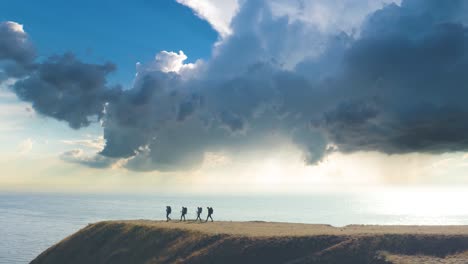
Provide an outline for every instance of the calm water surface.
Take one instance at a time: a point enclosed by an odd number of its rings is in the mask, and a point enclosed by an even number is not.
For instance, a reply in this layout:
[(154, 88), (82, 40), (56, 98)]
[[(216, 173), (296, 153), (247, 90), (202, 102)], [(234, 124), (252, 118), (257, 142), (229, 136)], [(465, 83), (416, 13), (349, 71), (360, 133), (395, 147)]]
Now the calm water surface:
[(253, 220), (310, 223), (324, 223), (339, 226), (350, 224), (358, 224), (449, 225), (468, 224), (468, 192), (463, 191), (453, 192), (424, 192), (400, 191), (402, 192), (345, 194), (322, 194), (302, 196), (227, 196), (223, 197), (217, 196), (187, 196), (181, 197), (134, 195), (69, 195), (47, 194), (0, 194), (0, 264), (27, 263), (43, 251), (60, 240), (90, 223), (102, 220), (119, 219), (163, 219), (165, 215), (165, 205), (173, 205), (173, 218), (177, 218), (182, 205), (189, 207), (188, 217), (195, 218), (195, 207), (200, 206), (214, 206), (214, 220), (248, 221)]

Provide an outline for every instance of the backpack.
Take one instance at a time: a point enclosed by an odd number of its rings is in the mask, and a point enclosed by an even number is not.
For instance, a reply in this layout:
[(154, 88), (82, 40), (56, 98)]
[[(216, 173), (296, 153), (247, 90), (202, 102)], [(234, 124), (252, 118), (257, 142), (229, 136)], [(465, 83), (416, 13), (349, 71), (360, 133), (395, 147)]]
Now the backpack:
[(186, 214), (187, 212), (187, 208), (185, 207), (184, 206), (182, 210), (183, 214)]
[(211, 206), (208, 211), (210, 213), (208, 214), (213, 214), (213, 209)]
[(171, 213), (171, 207), (167, 207), (167, 212), (170, 213)]

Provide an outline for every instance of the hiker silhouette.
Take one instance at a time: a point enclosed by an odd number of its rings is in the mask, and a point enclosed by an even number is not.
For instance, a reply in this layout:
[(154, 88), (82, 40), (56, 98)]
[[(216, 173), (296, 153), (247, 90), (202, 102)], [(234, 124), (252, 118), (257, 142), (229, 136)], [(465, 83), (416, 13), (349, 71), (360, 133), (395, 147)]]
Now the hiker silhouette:
[(181, 216), (180, 220), (181, 222), (183, 218), (183, 221), (186, 221), (185, 215), (187, 214), (187, 209), (186, 207), (182, 207)]
[(166, 206), (166, 221), (170, 221), (172, 219), (168, 216), (170, 215), (172, 211), (171, 206)]
[(202, 207), (197, 207), (197, 217), (195, 221), (200, 220), (200, 223), (202, 221), (201, 216), (200, 216), (202, 212)]
[(207, 218), (205, 222), (209, 221), (207, 220), (210, 219), (211, 219), (212, 223), (213, 221), (212, 215), (213, 213), (213, 208), (211, 207), (207, 207), (208, 211), (208, 214)]

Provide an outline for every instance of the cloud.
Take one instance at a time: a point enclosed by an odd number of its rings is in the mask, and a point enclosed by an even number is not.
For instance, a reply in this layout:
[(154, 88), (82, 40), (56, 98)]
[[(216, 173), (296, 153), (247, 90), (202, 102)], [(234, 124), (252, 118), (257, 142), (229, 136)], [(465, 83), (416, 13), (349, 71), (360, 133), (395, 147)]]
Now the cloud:
[(101, 169), (108, 168), (120, 163), (119, 160), (105, 157), (101, 155), (89, 155), (85, 153), (82, 149), (75, 149), (62, 153), (60, 156), (61, 159), (67, 162), (72, 163), (83, 165), (93, 168)]
[(155, 56), (155, 60), (151, 62), (145, 64), (137, 63), (137, 74), (144, 75), (152, 72), (175, 73), (186, 78), (189, 78), (194, 76), (203, 63), (201, 60), (196, 61), (196, 63), (183, 63), (188, 58), (183, 51), (179, 51), (179, 53), (165, 51), (161, 51)]
[[(468, 67), (468, 32), (466, 14), (468, 4), (464, 1), (408, 0), (379, 7), (369, 2), (355, 8), (360, 12), (342, 20), (336, 17), (326, 22), (310, 21), (298, 11), (309, 12), (308, 6), (317, 4), (334, 14), (354, 3), (345, 0), (327, 3), (300, 1), (301, 5), (291, 4), (293, 10), (280, 14), (269, 1), (244, 1), (235, 16), (229, 22), (231, 33), (214, 47), (213, 57), (203, 63), (185, 64), (186, 54), (164, 51), (158, 54), (154, 61), (140, 65), (133, 86), (128, 89), (108, 86), (106, 78), (116, 67), (112, 64), (90, 64), (82, 62), (69, 54), (49, 58), (28, 68), (27, 77), (13, 84), (13, 89), (20, 98), (31, 103), (38, 113), (64, 121), (74, 128), (86, 127), (96, 118), (103, 123), (105, 145), (100, 153), (91, 159), (76, 151), (66, 154), (64, 159), (94, 166), (124, 160), (127, 169), (143, 171), (193, 170), (202, 164), (206, 153), (220, 153), (240, 155), (251, 149), (274, 149), (291, 143), (301, 151), (305, 162), (315, 164), (334, 152), (376, 151), (391, 154), (418, 152), (439, 153), (468, 150), (468, 108), (465, 100), (468, 96), (466, 71)], [(359, 29), (357, 34), (345, 26), (348, 22)], [(283, 9), (286, 2), (280, 2)]]
[(202, 0), (204, 1), (196, 0), (175, 0), (179, 3), (193, 9), (196, 15), (205, 20), (219, 33), (221, 37), (226, 37), (232, 33), (230, 26), (231, 19), (233, 18), (237, 11), (239, 5), (238, 0)]
[(36, 56), (35, 50), (21, 24), (10, 21), (0, 22), (0, 85), (9, 79), (22, 77), (27, 74), (32, 62)]
[(28, 38), (27, 35), (23, 29), (23, 25), (10, 21), (0, 22), (0, 60), (9, 60), (23, 65), (29, 63), (33, 60), (35, 56), (35, 52), (33, 47)]
[[(303, 0), (296, 1), (284, 0), (262, 1), (271, 10), (274, 17), (282, 17), (286, 16), (293, 21), (299, 21), (302, 23), (315, 26), (322, 31), (326, 32), (335, 31), (333, 32), (344, 31), (351, 34), (354, 30), (359, 30), (360, 25), (368, 14), (390, 3), (400, 3), (402, 0), (375, 0), (371, 1), (341, 0), (317, 0), (313, 1)], [(177, 2), (190, 8), (194, 11), (196, 15), (210, 23), (215, 30), (224, 38), (232, 34), (233, 30), (230, 24), (246, 1), (232, 0), (215, 1), (211, 0), (176, 0)]]
[(359, 1), (353, 0), (316, 0), (312, 1), (304, 0), (295, 1), (283, 0), (271, 0), (269, 2), (273, 14), (278, 17), (287, 16), (293, 21), (299, 21), (303, 23), (316, 26), (320, 31), (327, 32), (336, 32), (343, 31), (351, 35), (355, 31), (359, 31), (361, 24), (369, 14), (383, 7), (388, 4), (395, 3), (399, 4), (401, 0), (363, 0)]
[(98, 151), (102, 150), (105, 144), (105, 140), (101, 135), (100, 137), (94, 138), (81, 139), (77, 139), (61, 140), (62, 143), (67, 145), (84, 147)]
[(341, 151), (374, 150), (392, 154), (414, 152), (442, 153), (452, 151), (464, 151), (468, 147), (465, 132), (468, 128), (463, 120), (467, 120), (468, 109), (461, 99), (468, 96), (463, 84), (468, 81), (464, 72), (468, 65), (468, 30), (459, 15), (466, 10), (467, 6), (463, 1), (455, 1), (447, 2), (407, 0), (401, 6), (390, 5), (378, 11), (369, 17), (363, 27), (361, 37), (352, 43), (341, 60), (343, 73), (335, 77), (337, 89), (334, 93), (337, 97), (342, 95), (341, 103), (324, 115), (322, 125), (331, 140), (338, 146)]
[(34, 65), (34, 70), (29, 73), (28, 77), (18, 81), (13, 85), (13, 89), (19, 98), (24, 101), (32, 103), (33, 108), (39, 113), (62, 121), (66, 121), (72, 128), (76, 129), (89, 125), (94, 117), (100, 118), (104, 104), (119, 96), (120, 92), (120, 87), (107, 87), (106, 80), (106, 76), (115, 70), (115, 65), (109, 63), (101, 65), (84, 63), (76, 59), (73, 54), (69, 53), (59, 56), (53, 56), (41, 63)]

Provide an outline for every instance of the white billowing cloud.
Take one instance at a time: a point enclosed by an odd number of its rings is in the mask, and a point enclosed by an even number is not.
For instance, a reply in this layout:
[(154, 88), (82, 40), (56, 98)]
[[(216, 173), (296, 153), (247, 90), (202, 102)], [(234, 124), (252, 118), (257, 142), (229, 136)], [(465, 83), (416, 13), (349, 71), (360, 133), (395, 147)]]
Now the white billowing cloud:
[(239, 4), (237, 0), (176, 0), (177, 2), (190, 8), (194, 11), (196, 15), (205, 20), (219, 33), (221, 37), (225, 37), (231, 34), (232, 32), (230, 25), (232, 19), (235, 15), (238, 9)]
[(7, 27), (8, 27), (13, 31), (19, 33), (25, 34), (25, 32), (23, 26), (23, 25), (13, 21), (6, 21), (5, 23)]
[(30, 138), (28, 138), (19, 143), (18, 147), (18, 151), (20, 155), (24, 155), (29, 153), (32, 150), (33, 146), (33, 140)]
[[(358, 30), (360, 25), (367, 15), (380, 8), (388, 4), (393, 3), (401, 4), (401, 0), (299, 0), (295, 1), (287, 0), (272, 0), (264, 2), (269, 4), (274, 15), (278, 17), (281, 16), (288, 16), (292, 21), (297, 20), (313, 25), (325, 32), (341, 30), (349, 33), (354, 30)], [(176, 0), (177, 2), (193, 9), (196, 15), (210, 23), (212, 26), (223, 38), (232, 34), (233, 30), (230, 24), (241, 6), (246, 1), (230, 0)]]
[(160, 71), (166, 73), (176, 73), (180, 75), (185, 77), (190, 76), (194, 73), (197, 67), (203, 63), (200, 59), (194, 63), (184, 63), (188, 58), (184, 52), (180, 50), (178, 53), (170, 51), (165, 51), (163, 50), (156, 55), (154, 61), (145, 64), (137, 63), (137, 73)]
[[(242, 38), (242, 30), (248, 34), (255, 33), (255, 37), (262, 39), (280, 38), (276, 40), (265, 41), (258, 46), (249, 48), (244, 51), (254, 53), (246, 57), (254, 59), (263, 51), (252, 51), (259, 47), (264, 50), (278, 51), (279, 46), (285, 47), (277, 54), (264, 54), (265, 59), (273, 58), (285, 68), (290, 70), (299, 62), (305, 58), (311, 58), (316, 57), (322, 53), (328, 42), (330, 37), (334, 37), (339, 32), (343, 31), (350, 35), (358, 35), (362, 23), (368, 15), (390, 3), (400, 4), (401, 0), (276, 0), (238, 1), (234, 0), (224, 1), (198, 0), (176, 0), (180, 3), (192, 8), (199, 17), (208, 21), (220, 34), (223, 38), (214, 45), (213, 57), (217, 57), (222, 52), (219, 47), (228, 40), (226, 36)], [(258, 27), (265, 19), (259, 16), (257, 20), (250, 20), (244, 15), (251, 12), (256, 6), (260, 6), (271, 11), (272, 19), (278, 21), (287, 16), (289, 25), (286, 30), (278, 28), (274, 30)], [(238, 63), (239, 57), (231, 60), (234, 64)], [(227, 32), (218, 28), (229, 28)], [(239, 14), (244, 17), (238, 19)], [(250, 11), (242, 9), (252, 9)], [(244, 43), (244, 46), (250, 44)], [(235, 24), (242, 24), (241, 26)]]
[(184, 62), (187, 58), (183, 51), (179, 51), (179, 53), (164, 51), (162, 51), (156, 55), (155, 60), (155, 64), (161, 71), (166, 73), (169, 72), (174, 72), (179, 73), (182, 69), (187, 68), (189, 69), (194, 67), (194, 64), (188, 63), (190, 64), (184, 64)]

